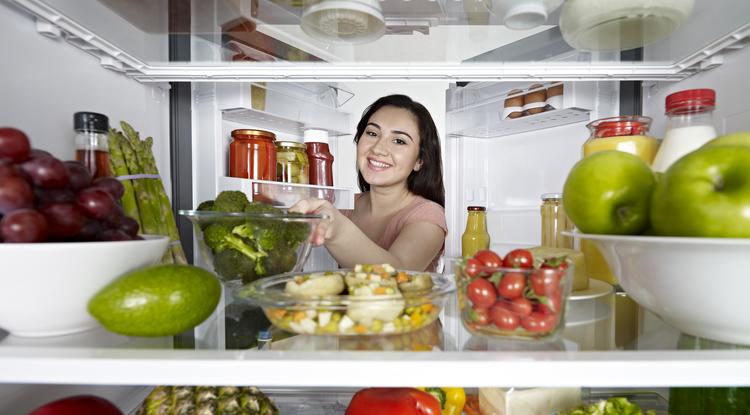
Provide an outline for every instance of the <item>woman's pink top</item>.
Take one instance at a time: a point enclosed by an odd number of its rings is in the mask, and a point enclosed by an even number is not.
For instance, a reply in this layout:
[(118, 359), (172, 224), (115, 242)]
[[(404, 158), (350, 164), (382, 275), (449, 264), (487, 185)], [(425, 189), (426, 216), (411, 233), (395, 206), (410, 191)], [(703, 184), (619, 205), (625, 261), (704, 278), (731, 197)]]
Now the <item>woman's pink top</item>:
[[(440, 227), (446, 236), (448, 231), (445, 216), (445, 212), (443, 207), (436, 203), (417, 195), (416, 198), (407, 206), (396, 213), (387, 226), (381, 238), (375, 242), (383, 249), (389, 250), (392, 244), (398, 236), (403, 228), (411, 223), (426, 222), (434, 224)], [(444, 251), (444, 241), (440, 251), (424, 271), (435, 272), (441, 255)], [(351, 219), (354, 210), (346, 209), (340, 210), (347, 218)], [(357, 199), (363, 194), (361, 193), (355, 196)]]

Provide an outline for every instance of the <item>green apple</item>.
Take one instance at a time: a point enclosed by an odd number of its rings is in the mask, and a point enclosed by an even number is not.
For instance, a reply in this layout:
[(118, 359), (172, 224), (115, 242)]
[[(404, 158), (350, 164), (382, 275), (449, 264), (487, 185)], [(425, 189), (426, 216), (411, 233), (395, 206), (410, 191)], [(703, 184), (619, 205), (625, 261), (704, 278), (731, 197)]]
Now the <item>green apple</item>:
[(738, 145), (750, 147), (750, 131), (741, 131), (717, 137), (706, 143), (703, 147), (709, 147), (721, 145)]
[(750, 147), (744, 146), (719, 145), (704, 147), (686, 155), (669, 167), (656, 187), (652, 197), (651, 214), (652, 226), (657, 234), (667, 236), (733, 237), (744, 238), (750, 237)]
[(655, 177), (649, 165), (637, 156), (629, 153), (613, 150), (593, 154), (579, 161), (571, 170), (565, 182), (563, 190), (563, 205), (569, 217), (580, 231), (585, 233), (608, 234), (640, 234), (649, 227), (649, 214), (650, 198), (655, 182)]

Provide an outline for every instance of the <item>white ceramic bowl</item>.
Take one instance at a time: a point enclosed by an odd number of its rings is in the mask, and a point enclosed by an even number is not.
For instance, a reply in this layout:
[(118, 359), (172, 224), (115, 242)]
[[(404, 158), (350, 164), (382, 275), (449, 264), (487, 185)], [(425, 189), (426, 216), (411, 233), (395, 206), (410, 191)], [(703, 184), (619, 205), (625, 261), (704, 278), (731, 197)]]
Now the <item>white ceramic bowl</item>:
[(0, 243), (0, 326), (14, 336), (29, 337), (51, 336), (80, 332), (97, 326), (98, 322), (87, 312), (87, 305), (92, 296), (107, 284), (128, 271), (156, 263), (162, 256), (168, 244), (168, 238), (159, 236), (144, 236), (145, 240), (106, 242), (76, 242), (20, 244)]
[(747, 290), (750, 285), (750, 239), (603, 235), (572, 233), (574, 237), (592, 240), (597, 245), (623, 289), (638, 303), (684, 333), (726, 342), (750, 345), (750, 303)]

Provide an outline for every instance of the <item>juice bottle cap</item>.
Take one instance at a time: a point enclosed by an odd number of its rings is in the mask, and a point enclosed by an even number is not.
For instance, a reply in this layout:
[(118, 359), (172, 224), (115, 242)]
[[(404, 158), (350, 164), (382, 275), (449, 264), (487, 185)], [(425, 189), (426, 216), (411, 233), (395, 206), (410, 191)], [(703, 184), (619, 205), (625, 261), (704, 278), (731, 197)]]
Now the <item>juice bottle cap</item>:
[(468, 206), (467, 209), (469, 211), (484, 211), (487, 209), (483, 206)]

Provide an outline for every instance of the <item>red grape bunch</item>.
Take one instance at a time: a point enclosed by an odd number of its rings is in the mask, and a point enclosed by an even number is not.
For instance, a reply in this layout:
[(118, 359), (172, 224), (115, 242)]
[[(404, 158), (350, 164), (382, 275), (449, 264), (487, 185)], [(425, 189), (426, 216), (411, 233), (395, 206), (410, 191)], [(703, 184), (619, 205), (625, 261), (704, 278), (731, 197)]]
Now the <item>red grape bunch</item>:
[(125, 215), (119, 203), (124, 191), (122, 184), (116, 179), (109, 177), (93, 179), (88, 169), (77, 161), (61, 161), (45, 151), (31, 148), (30, 140), (22, 131), (12, 128), (0, 128), (0, 242), (8, 243), (106, 241), (141, 239), (138, 235), (138, 223), (132, 218)]

